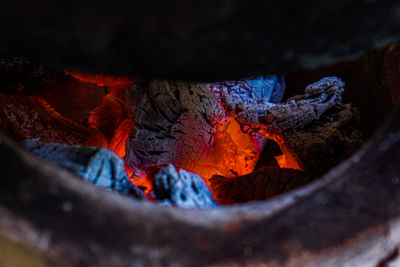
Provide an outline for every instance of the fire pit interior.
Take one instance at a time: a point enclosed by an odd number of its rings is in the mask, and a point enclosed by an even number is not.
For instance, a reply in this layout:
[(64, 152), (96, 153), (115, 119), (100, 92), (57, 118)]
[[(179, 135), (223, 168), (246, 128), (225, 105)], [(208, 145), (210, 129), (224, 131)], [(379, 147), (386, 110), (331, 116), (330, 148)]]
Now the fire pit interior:
[[(351, 39), (351, 31), (341, 33), (343, 42), (348, 41), (352, 46), (323, 51), (324, 43), (336, 47), (325, 31), (316, 31), (314, 46), (299, 42), (296, 46), (291, 39), (281, 47), (276, 42), (247, 53), (239, 52), (252, 41), (262, 41), (234, 23), (220, 31), (201, 29), (207, 32), (205, 41), (191, 35), (190, 27), (169, 39), (161, 34), (173, 63), (165, 69), (164, 61), (156, 59), (158, 50), (143, 40), (165, 26), (149, 23), (144, 27), (138, 22), (138, 48), (143, 47), (154, 53), (141, 68), (134, 67), (127, 74), (123, 58), (119, 68), (114, 49), (93, 68), (84, 63), (77, 67), (59, 58), (49, 59), (41, 53), (21, 53), (21, 57), (3, 57), (0, 61), (0, 150), (3, 181), (0, 191), (0, 249), (9, 252), (0, 264), (26, 264), (26, 260), (38, 266), (154, 266), (230, 266), (266, 264), (273, 266), (341, 266), (345, 263), (354, 266), (383, 266), (397, 260), (399, 242), (400, 164), (400, 126), (398, 105), (400, 101), (400, 45), (394, 28), (381, 27), (382, 37), (371, 30), (360, 33), (361, 38)], [(189, 48), (184, 52), (197, 54), (198, 63), (187, 62), (177, 51), (181, 40), (194, 38), (201, 48), (209, 37), (215, 45), (237, 40), (236, 47), (221, 54)], [(249, 5), (225, 10), (228, 22), (231, 16), (248, 16)], [(168, 21), (166, 32), (175, 33), (177, 20)], [(265, 32), (251, 19), (243, 25)], [(89, 59), (93, 53), (77, 41)], [(280, 41), (281, 33), (271, 31), (271, 36)], [(298, 29), (319, 20), (312, 17)], [(18, 38), (5, 34), (11, 42), (20, 42)], [(244, 60), (243, 65), (231, 66), (237, 60)], [(210, 22), (220, 19), (210, 13)], [(241, 32), (247, 41), (237, 41)], [(119, 32), (111, 40), (122, 40)], [(363, 12), (372, 15), (368, 5)], [(126, 58), (141, 59), (132, 55), (127, 53)], [(160, 63), (158, 70), (148, 66)], [(283, 3), (277, 10), (288, 10)], [(264, 59), (257, 62), (253, 53)], [(268, 51), (277, 51), (275, 59)], [(370, 45), (376, 37), (378, 45)], [(378, 4), (381, 11), (388, 7)], [(40, 43), (34, 38), (33, 47)]]
[[(369, 67), (382, 57), (398, 53), (399, 46), (395, 44), (379, 51), (373, 51), (354, 61), (344, 62), (311, 71), (300, 71), (287, 76), (263, 76), (246, 80), (215, 82), (192, 82), (143, 79), (131, 77), (79, 71), (50, 69), (19, 58), (1, 61), (2, 86), (1, 101), (1, 129), (27, 150), (84, 180), (101, 188), (125, 195), (142, 203), (146, 202), (183, 208), (218, 208), (224, 205), (266, 200), (312, 182), (352, 155), (378, 127), (391, 110), (393, 95), (388, 85), (376, 92), (376, 85), (386, 82), (387, 77), (373, 74), (387, 70), (374, 69), (372, 74)], [(305, 78), (316, 82), (306, 85)], [(375, 109), (370, 108), (376, 102), (381, 104)], [(303, 91), (297, 88), (298, 83), (304, 87)], [(369, 85), (364, 79), (374, 79)], [(66, 203), (62, 209), (71, 209)], [(343, 75), (344, 80), (333, 75)], [(360, 76), (352, 75), (355, 70)], [(361, 89), (365, 95), (360, 98)]]
[(266, 199), (306, 184), (320, 176), (356, 151), (363, 142), (363, 130), (359, 123), (359, 110), (341, 99), (347, 87), (340, 78), (333, 76), (324, 77), (305, 87), (303, 94), (293, 95), (286, 85), (284, 77), (264, 76), (245, 80), (207, 83), (144, 79), (66, 70), (51, 70), (19, 58), (15, 58), (2, 62), (4, 92), (1, 96), (1, 128), (31, 152), (75, 174), (96, 185), (141, 199), (184, 207), (201, 208), (224, 204), (233, 204)]

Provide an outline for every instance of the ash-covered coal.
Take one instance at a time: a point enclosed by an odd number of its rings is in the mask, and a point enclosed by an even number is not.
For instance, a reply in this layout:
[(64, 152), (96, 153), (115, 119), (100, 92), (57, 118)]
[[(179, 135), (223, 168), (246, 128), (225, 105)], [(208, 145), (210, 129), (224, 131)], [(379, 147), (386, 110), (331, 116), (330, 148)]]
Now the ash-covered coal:
[(251, 79), (234, 81), (229, 81), (208, 83), (207, 86), (215, 97), (220, 101), (221, 101), (224, 95), (229, 95), (234, 103), (243, 110), (252, 109), (256, 109), (262, 114), (267, 108), (271, 106), (271, 103), (280, 103), (285, 91), (285, 83), (283, 77), (271, 75), (269, 76), (263, 76)]
[(167, 166), (162, 168), (155, 174), (153, 183), (154, 193), (157, 199), (163, 203), (179, 207), (190, 208), (202, 208), (216, 206), (217, 204), (213, 198), (211, 192), (201, 177), (198, 175), (182, 169), (177, 170), (171, 163)]
[(289, 99), (284, 103), (267, 103), (263, 102), (247, 104), (247, 99), (242, 102), (238, 101), (237, 93), (224, 90), (221, 95), (221, 102), (228, 115), (233, 115), (245, 131), (265, 131), (269, 134), (274, 134), (297, 128), (302, 128), (314, 121), (319, 119), (326, 111), (334, 106), (341, 104), (342, 100), (342, 95), (344, 91), (344, 83), (340, 78), (334, 77), (327, 77), (307, 86), (303, 95), (297, 95)]
[[(18, 141), (32, 139), (23, 143), (33, 152), (92, 183), (110, 190), (142, 197), (144, 193), (135, 186), (139, 186), (152, 199), (152, 193), (159, 202), (181, 207), (208, 207), (216, 204), (207, 186), (211, 189), (220, 204), (241, 202), (267, 198), (309, 181), (322, 174), (353, 152), (361, 143), (361, 135), (357, 130), (357, 111), (350, 106), (342, 103), (344, 84), (340, 78), (327, 77), (306, 87), (305, 92), (281, 103), (286, 87), (282, 76), (264, 76), (244, 80), (204, 83), (181, 81), (138, 79), (118, 79), (105, 75), (47, 70), (20, 59), (0, 62), (0, 75), (9, 75), (0, 93), (0, 126)], [(64, 99), (70, 85), (76, 94)], [(131, 87), (127, 88), (130, 81), (134, 81)], [(77, 105), (68, 107), (71, 101)], [(85, 123), (77, 123), (85, 117)], [(154, 178), (154, 170), (160, 170)], [(105, 86), (110, 86), (111, 91), (107, 91)], [(94, 100), (88, 103), (86, 97)], [(288, 182), (292, 186), (282, 186)], [(83, 98), (80, 93), (85, 90)], [(255, 190), (257, 194), (249, 193)]]
[(235, 97), (237, 104), (243, 106), (244, 109), (267, 105), (271, 102), (279, 102), (284, 92), (285, 86), (283, 80), (276, 76), (264, 76), (253, 79), (210, 83), (203, 83), (161, 80), (144, 80), (136, 79), (126, 93), (126, 100), (129, 112), (129, 116), (134, 126), (126, 143), (126, 162), (128, 166), (136, 171), (136, 175), (141, 175), (140, 170), (146, 170), (171, 163), (175, 165), (198, 173), (203, 177), (210, 178), (213, 174), (234, 175), (246, 174), (252, 171), (258, 159), (258, 155), (267, 139), (262, 136), (250, 136), (235, 128), (236, 122), (230, 120), (220, 104), (221, 96), (225, 91)]
[(125, 173), (123, 160), (118, 157), (115, 153), (105, 148), (86, 146), (79, 146), (67, 145), (56, 143), (46, 143), (34, 140), (26, 140), (21, 143), (24, 148), (62, 168), (82, 178), (92, 184), (105, 189), (132, 196), (140, 199), (144, 198), (143, 192), (130, 182), (126, 173)]

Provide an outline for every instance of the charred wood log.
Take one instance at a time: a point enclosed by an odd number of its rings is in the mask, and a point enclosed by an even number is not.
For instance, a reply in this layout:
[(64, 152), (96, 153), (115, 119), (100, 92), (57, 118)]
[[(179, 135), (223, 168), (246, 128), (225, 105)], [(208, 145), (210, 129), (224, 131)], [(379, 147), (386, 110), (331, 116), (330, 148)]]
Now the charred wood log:
[[(130, 116), (134, 126), (127, 144), (127, 153), (126, 160), (129, 166), (135, 169), (141, 168), (146, 169), (172, 163), (180, 167), (193, 170), (210, 155), (210, 151), (214, 143), (214, 136), (217, 131), (223, 131), (227, 116), (219, 104), (222, 91), (227, 91), (251, 107), (272, 101), (279, 101), (284, 91), (284, 83), (281, 78), (274, 76), (266, 76), (249, 80), (245, 80), (203, 84), (197, 83), (175, 82), (155, 80), (151, 81), (141, 81), (135, 80), (132, 86), (127, 92), (127, 100)], [(265, 137), (259, 136), (253, 140), (261, 149), (265, 142)]]
[(199, 175), (189, 172), (183, 169), (176, 170), (172, 164), (169, 165), (160, 169), (154, 177), (153, 186), (156, 199), (162, 201), (162, 203), (185, 208), (203, 208), (218, 205), (213, 198), (210, 191), (203, 180)]
[(150, 168), (165, 165), (171, 163), (175, 165), (189, 169), (197, 162), (206, 159), (213, 143), (213, 136), (219, 123), (226, 121), (226, 115), (205, 84), (182, 82), (174, 82), (162, 80), (135, 80), (131, 88), (127, 90), (127, 101), (130, 117), (134, 125), (126, 144), (126, 162), (132, 169), (143, 168)]
[(389, 115), (390, 111), (395, 107), (400, 104), (400, 80), (399, 70), (400, 54), (400, 41), (382, 49), (373, 50), (366, 53), (356, 60), (350, 61), (346, 61), (316, 69), (307, 69), (296, 72), (286, 76), (287, 87), (293, 89), (293, 94), (301, 94), (301, 88), (305, 88), (311, 82), (323, 77), (334, 75), (340, 77), (346, 82), (346, 89), (343, 96), (344, 103), (350, 103), (360, 111), (360, 127), (365, 138), (369, 138), (382, 123), (384, 118)]
[(350, 106), (342, 104), (342, 96), (344, 89), (344, 83), (337, 77), (327, 77), (306, 87), (305, 94), (296, 96), (289, 99), (284, 103), (278, 104), (261, 102), (251, 105), (238, 101), (235, 93), (227, 90), (221, 90), (221, 101), (227, 113), (235, 118), (239, 123), (243, 131), (251, 133), (259, 132), (276, 139), (280, 140), (281, 149), (293, 155), (302, 169), (314, 175), (319, 175), (335, 165), (356, 150), (362, 142), (361, 133), (357, 130), (358, 112)]
[(242, 203), (250, 201), (264, 200), (306, 184), (312, 180), (311, 176), (302, 171), (284, 168), (274, 167), (263, 167), (250, 174), (233, 178), (228, 178), (218, 175), (214, 175), (210, 180), (211, 187), (217, 201), (221, 204), (227, 204)]
[(272, 135), (278, 132), (283, 132), (289, 129), (301, 128), (314, 121), (320, 118), (323, 113), (330, 108), (341, 103), (341, 97), (344, 90), (344, 84), (338, 77), (327, 77), (306, 87), (304, 95), (299, 95), (289, 99), (286, 103), (279, 104), (267, 103), (262, 102), (248, 105), (244, 102), (238, 101), (235, 94), (225, 90), (221, 91), (221, 101), (228, 114), (234, 116), (244, 130), (248, 132), (263, 130)]
[(56, 143), (45, 143), (32, 140), (24, 140), (21, 144), (28, 150), (42, 158), (49, 161), (58, 166), (82, 178), (92, 184), (108, 190), (117, 192), (133, 196), (137, 198), (144, 198), (144, 193), (129, 181), (127, 174), (125, 173), (123, 160), (118, 157), (111, 151), (105, 148), (85, 146), (73, 146)]
[(269, 103), (277, 103), (281, 102), (285, 89), (285, 84), (283, 79), (276, 76), (262, 76), (257, 78), (246, 80), (231, 81), (208, 83), (207, 85), (214, 96), (219, 100), (224, 96), (228, 96), (232, 106), (240, 106), (240, 108), (244, 110), (255, 109), (261, 113), (265, 111), (270, 106)]

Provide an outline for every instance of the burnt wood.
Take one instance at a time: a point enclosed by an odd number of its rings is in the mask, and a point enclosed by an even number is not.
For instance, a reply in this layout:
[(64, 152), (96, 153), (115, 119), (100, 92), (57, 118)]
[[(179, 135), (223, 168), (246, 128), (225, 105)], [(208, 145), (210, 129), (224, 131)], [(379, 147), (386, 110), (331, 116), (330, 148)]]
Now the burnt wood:
[(336, 64), (326, 66), (316, 69), (307, 69), (296, 72), (286, 76), (286, 80), (287, 90), (291, 95), (302, 94), (305, 87), (309, 84), (323, 77), (335, 75), (341, 78), (346, 83), (346, 89), (343, 95), (343, 103), (350, 103), (360, 111), (360, 127), (366, 138), (370, 137), (383, 122), (382, 117), (386, 117), (394, 107), (400, 104), (400, 76), (398, 75), (400, 58), (400, 42), (396, 42), (384, 48), (371, 51), (366, 53), (356, 60), (340, 62)]
[(218, 205), (213, 198), (209, 189), (201, 177), (194, 173), (181, 169), (177, 170), (172, 164), (169, 164), (165, 167), (163, 167), (154, 175), (153, 186), (154, 193), (157, 200), (161, 201), (161, 204), (173, 205), (174, 206), (186, 208), (204, 208)]
[(142, 265), (205, 265), (210, 264), (229, 265), (233, 263), (248, 264), (278, 264), (282, 266), (304, 265), (341, 266), (351, 260), (352, 265), (367, 266), (376, 264), (393, 252), (398, 245), (400, 190), (399, 178), (400, 174), (400, 109), (397, 109), (379, 131), (354, 156), (332, 170), (320, 180), (302, 189), (286, 194), (271, 201), (205, 210), (183, 210), (146, 203), (139, 203), (129, 198), (101, 190), (71, 177), (68, 173), (39, 159), (24, 151), (3, 134), (0, 135), (0, 167), (2, 171), (2, 185), (0, 189), (0, 232), (4, 237), (23, 243), (30, 248), (39, 250), (57, 260), (75, 265), (117, 265), (121, 266)]
[(190, 83), (181, 81), (151, 80), (145, 80), (135, 79), (131, 87), (126, 93), (126, 99), (130, 118), (134, 126), (126, 143), (126, 162), (133, 169), (148, 169), (172, 163), (173, 165), (191, 169), (192, 165), (206, 158), (212, 146), (217, 126), (227, 120), (226, 115), (216, 100), (210, 92), (206, 85), (198, 83)]
[(273, 103), (266, 103), (261, 101), (250, 105), (237, 99), (236, 94), (226, 90), (221, 90), (221, 102), (227, 114), (234, 116), (241, 126), (242, 130), (246, 132), (262, 131), (272, 135), (284, 132), (290, 129), (302, 128), (314, 121), (319, 119), (324, 112), (336, 105), (340, 104), (343, 91), (344, 91), (344, 84), (338, 77), (325, 77), (319, 81), (307, 86), (304, 94), (295, 96), (289, 99), (284, 103), (275, 104)]
[(105, 148), (85, 146), (75, 146), (56, 143), (46, 143), (33, 140), (26, 140), (21, 143), (24, 148), (32, 152), (42, 158), (82, 178), (86, 181), (94, 185), (111, 191), (115, 191), (124, 194), (130, 195), (140, 199), (144, 198), (144, 193), (129, 181), (127, 174), (125, 173), (123, 160), (118, 157), (115, 153)]

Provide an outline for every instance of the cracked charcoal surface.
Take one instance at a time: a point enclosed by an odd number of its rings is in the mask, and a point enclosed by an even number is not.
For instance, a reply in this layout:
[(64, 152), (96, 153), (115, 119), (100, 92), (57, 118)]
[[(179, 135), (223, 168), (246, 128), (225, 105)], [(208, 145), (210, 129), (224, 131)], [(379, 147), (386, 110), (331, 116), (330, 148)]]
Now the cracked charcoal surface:
[(237, 102), (235, 94), (232, 95), (228, 92), (221, 95), (221, 101), (225, 109), (229, 113), (234, 114), (236, 119), (243, 129), (249, 127), (250, 131), (256, 131), (263, 130), (270, 134), (278, 132), (283, 132), (289, 129), (302, 128), (313, 121), (318, 120), (325, 111), (332, 107), (341, 103), (341, 99), (344, 88), (344, 83), (340, 78), (333, 77), (326, 77), (306, 87), (305, 94), (296, 96), (289, 99), (284, 103), (278, 104), (271, 104), (267, 105), (260, 103), (247, 109), (242, 108), (247, 105)]
[[(127, 152), (126, 161), (131, 168), (136, 169), (140, 168), (147, 169), (170, 163), (190, 170), (197, 163), (206, 159), (214, 142), (214, 137), (219, 123), (225, 124), (227, 117), (218, 102), (224, 91), (230, 92), (239, 100), (245, 102), (245, 109), (273, 101), (280, 101), (284, 92), (284, 83), (282, 79), (275, 76), (263, 76), (255, 79), (214, 83), (191, 83), (179, 81), (175, 82), (163, 80), (141, 81), (135, 80), (132, 86), (127, 92), (127, 101), (131, 120), (135, 125), (127, 141)], [(260, 147), (264, 142), (265, 137), (259, 136)]]
[(229, 95), (232, 102), (230, 107), (227, 109), (228, 111), (236, 109), (243, 110), (256, 109), (261, 115), (265, 110), (271, 106), (271, 103), (279, 103), (281, 100), (285, 91), (285, 85), (283, 79), (276, 76), (264, 76), (256, 78), (245, 80), (220, 82), (208, 83), (207, 85), (214, 96), (220, 101), (225, 95)]
[(169, 163), (169, 165), (160, 169), (154, 177), (153, 186), (156, 199), (161, 201), (163, 203), (185, 208), (202, 208), (215, 206), (217, 204), (213, 198), (210, 191), (203, 180), (199, 175), (189, 172), (183, 169), (177, 171), (173, 165)]
[(274, 136), (279, 133), (279, 138), (283, 140), (285, 146), (296, 158), (302, 169), (315, 176), (322, 174), (355, 151), (362, 143), (362, 135), (358, 129), (358, 112), (349, 105), (342, 104), (342, 95), (344, 91), (344, 83), (341, 79), (332, 76), (327, 77), (307, 86), (304, 94), (295, 96), (280, 104), (270, 103), (265, 104), (261, 102), (251, 105), (239, 101), (235, 93), (228, 90), (221, 91), (221, 102), (228, 114), (233, 114), (241, 126), (242, 130), (255, 133), (260, 132), (264, 134)]
[(135, 80), (126, 95), (130, 118), (134, 125), (126, 144), (126, 162), (132, 169), (157, 167), (171, 163), (177, 166), (183, 166), (189, 170), (196, 162), (206, 159), (214, 140), (213, 135), (216, 131), (218, 123), (226, 121), (226, 115), (216, 100), (204, 84), (183, 82), (179, 81), (175, 82), (163, 80)]
[(105, 148), (82, 146), (74, 146), (55, 143), (46, 143), (33, 140), (24, 140), (21, 144), (28, 150), (44, 159), (49, 161), (58, 166), (82, 178), (92, 184), (105, 189), (133, 196), (137, 198), (144, 198), (143, 192), (130, 182), (125, 172), (123, 161), (111, 151)]

